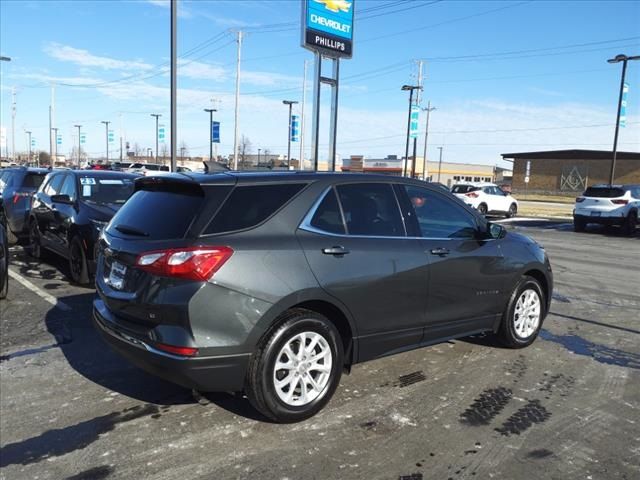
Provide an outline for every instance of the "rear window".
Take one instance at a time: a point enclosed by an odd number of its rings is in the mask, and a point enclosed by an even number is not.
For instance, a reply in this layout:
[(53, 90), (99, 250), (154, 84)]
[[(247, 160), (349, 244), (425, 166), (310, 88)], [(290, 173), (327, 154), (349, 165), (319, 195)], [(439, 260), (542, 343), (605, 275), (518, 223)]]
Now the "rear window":
[(341, 234), (345, 234), (345, 228), (335, 192), (332, 188), (324, 198), (318, 207), (310, 223), (311, 226), (320, 230), (330, 233)]
[(114, 217), (108, 229), (108, 233), (115, 236), (129, 235), (143, 237), (155, 240), (177, 239), (185, 236), (188, 228), (200, 209), (204, 201), (204, 197), (163, 191), (151, 191), (141, 190), (134, 193)]
[(46, 174), (42, 173), (27, 173), (23, 180), (23, 187), (28, 188), (32, 188), (36, 189), (40, 187), (44, 180)]
[(229, 196), (225, 203), (205, 230), (204, 234), (213, 234), (240, 230), (254, 227), (271, 216), (303, 188), (305, 184), (278, 184), (276, 185), (257, 185), (236, 187)]
[(604, 198), (613, 198), (620, 197), (625, 195), (625, 190), (621, 188), (611, 187), (590, 187), (584, 192), (583, 196), (589, 197)]
[(480, 187), (473, 186), (469, 185), (454, 185), (452, 189), (452, 193), (464, 194), (480, 190)]

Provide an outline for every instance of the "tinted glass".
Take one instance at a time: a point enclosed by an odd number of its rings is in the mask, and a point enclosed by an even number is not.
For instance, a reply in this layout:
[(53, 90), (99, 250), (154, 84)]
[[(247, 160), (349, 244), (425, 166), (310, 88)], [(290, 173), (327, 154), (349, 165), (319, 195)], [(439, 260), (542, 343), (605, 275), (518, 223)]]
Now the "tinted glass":
[(10, 180), (13, 172), (7, 171), (0, 173), (0, 194), (4, 188), (10, 184)]
[(52, 196), (58, 194), (61, 188), (62, 184), (64, 180), (64, 174), (57, 174), (50, 178), (44, 190), (44, 193), (49, 196)]
[(332, 188), (325, 196), (323, 200), (318, 207), (310, 223), (313, 227), (326, 232), (338, 234), (344, 234), (345, 230), (337, 199), (334, 191)]
[[(107, 231), (110, 235), (119, 236), (127, 235), (129, 231), (139, 232), (139, 236), (155, 240), (176, 239), (184, 237), (190, 224), (198, 213), (204, 200), (202, 196), (189, 195), (162, 191), (136, 191), (114, 217)], [(121, 231), (116, 227), (122, 227)]]
[(584, 192), (583, 196), (601, 198), (614, 198), (624, 196), (625, 192), (623, 189), (614, 187), (590, 187)]
[(115, 204), (119, 205), (124, 204), (133, 192), (134, 188), (133, 178), (96, 177), (88, 175), (84, 175), (79, 178), (80, 186), (80, 198), (88, 203), (105, 204)]
[(23, 180), (22, 186), (26, 188), (30, 188), (37, 189), (43, 182), (45, 178), (46, 174), (42, 173), (27, 173)]
[(405, 232), (396, 199), (392, 187), (388, 184), (373, 183), (369, 184), (338, 185), (337, 190), (344, 214), (348, 234), (353, 235), (378, 236), (404, 236)]
[(211, 234), (239, 230), (253, 227), (265, 220), (277, 211), (289, 200), (304, 187), (304, 184), (280, 184), (276, 185), (264, 185), (242, 186), (236, 187), (229, 196), (225, 203), (205, 230), (204, 234)]
[(448, 199), (434, 192), (417, 187), (405, 186), (405, 190), (411, 202), (413, 213), (412, 217), (416, 219), (421, 236), (431, 238), (471, 238), (475, 237), (476, 224), (472, 216)]
[(464, 194), (475, 191), (479, 190), (481, 188), (477, 187), (468, 185), (456, 185), (452, 187), (452, 193)]
[(67, 175), (59, 193), (62, 195), (68, 195), (70, 199), (76, 199), (75, 190), (75, 177), (72, 175)]

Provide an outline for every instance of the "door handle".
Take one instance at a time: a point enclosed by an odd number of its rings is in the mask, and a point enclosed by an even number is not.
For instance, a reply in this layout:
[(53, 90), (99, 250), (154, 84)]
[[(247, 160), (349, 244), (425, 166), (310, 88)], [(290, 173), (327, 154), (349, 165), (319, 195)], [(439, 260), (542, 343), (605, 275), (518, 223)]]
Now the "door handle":
[(443, 256), (445, 256), (449, 254), (450, 252), (450, 250), (446, 248), (442, 247), (438, 247), (440, 248), (435, 248), (430, 250), (430, 253), (434, 255)]
[(342, 246), (332, 246), (334, 247), (323, 248), (322, 251), (323, 254), (339, 256), (341, 256), (349, 253), (349, 250)]

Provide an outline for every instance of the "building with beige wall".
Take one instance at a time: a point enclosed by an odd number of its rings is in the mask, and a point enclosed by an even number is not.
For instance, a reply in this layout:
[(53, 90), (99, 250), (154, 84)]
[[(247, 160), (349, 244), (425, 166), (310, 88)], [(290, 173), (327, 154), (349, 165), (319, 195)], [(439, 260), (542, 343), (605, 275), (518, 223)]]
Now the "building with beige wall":
[[(521, 192), (526, 190), (531, 193), (552, 194), (564, 194), (571, 195), (582, 192), (587, 186), (609, 183), (612, 155), (612, 151), (584, 150), (566, 150), (514, 153), (501, 154), (504, 159), (513, 161), (513, 179), (512, 188), (514, 192)], [(614, 183), (619, 184), (640, 184), (640, 152), (618, 152), (617, 156)]]

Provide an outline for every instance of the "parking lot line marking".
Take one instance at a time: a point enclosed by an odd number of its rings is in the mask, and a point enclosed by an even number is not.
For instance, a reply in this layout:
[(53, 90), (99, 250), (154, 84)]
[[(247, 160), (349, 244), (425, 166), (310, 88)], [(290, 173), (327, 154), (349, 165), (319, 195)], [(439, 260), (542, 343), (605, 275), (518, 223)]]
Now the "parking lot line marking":
[(55, 307), (63, 311), (71, 311), (72, 309), (69, 305), (49, 294), (38, 287), (34, 284), (23, 277), (19, 274), (10, 269), (8, 270), (9, 276), (22, 285), (35, 293), (47, 302), (51, 304)]

